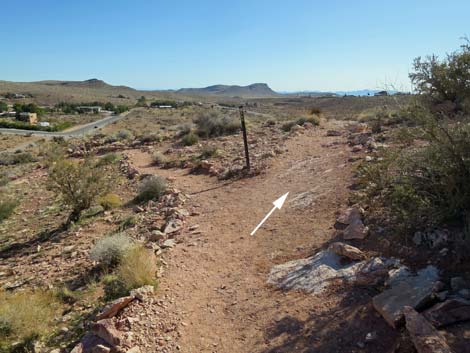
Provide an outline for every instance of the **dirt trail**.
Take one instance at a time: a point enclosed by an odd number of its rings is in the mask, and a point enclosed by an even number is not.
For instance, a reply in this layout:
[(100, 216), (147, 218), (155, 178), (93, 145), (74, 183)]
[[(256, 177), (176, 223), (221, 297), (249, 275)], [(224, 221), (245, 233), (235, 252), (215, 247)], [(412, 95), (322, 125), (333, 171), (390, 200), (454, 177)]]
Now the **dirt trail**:
[[(199, 224), (200, 235), (187, 235), (185, 241), (174, 248), (167, 259), (168, 267), (158, 289), (161, 295), (172, 298), (173, 304), (168, 309), (182, 317), (179, 345), (182, 352), (279, 352), (336, 351), (342, 344), (330, 345), (322, 339), (322, 332), (342, 325), (344, 312), (334, 310), (344, 299), (344, 294), (332, 293), (315, 296), (302, 293), (278, 291), (265, 283), (272, 265), (309, 255), (332, 237), (332, 227), (338, 207), (346, 203), (351, 175), (351, 168), (347, 161), (350, 155), (349, 148), (343, 143), (328, 148), (321, 145), (333, 141), (345, 142), (343, 137), (326, 137), (325, 129), (309, 130), (286, 142), (287, 152), (277, 157), (265, 175), (225, 184), (206, 176), (190, 175), (184, 170), (161, 170), (149, 166), (150, 156), (140, 151), (130, 151), (131, 162), (143, 173), (155, 173), (171, 178), (177, 187), (191, 195), (191, 202), (200, 214), (189, 219), (189, 226)], [(291, 193), (282, 211), (276, 211), (253, 238), (249, 235), (252, 230), (272, 207), (272, 202), (287, 191)]]

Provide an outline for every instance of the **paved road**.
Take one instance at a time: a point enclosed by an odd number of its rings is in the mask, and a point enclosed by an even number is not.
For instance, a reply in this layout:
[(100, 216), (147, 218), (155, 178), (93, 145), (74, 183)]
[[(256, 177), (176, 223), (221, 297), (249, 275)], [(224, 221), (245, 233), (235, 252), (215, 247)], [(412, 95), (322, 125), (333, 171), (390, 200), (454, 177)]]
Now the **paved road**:
[(14, 129), (0, 128), (0, 133), (2, 134), (29, 135), (45, 137), (62, 137), (66, 138), (75, 137), (81, 136), (94, 131), (126, 117), (124, 113), (123, 115), (111, 115), (106, 117), (102, 119), (88, 124), (77, 127), (77, 128), (62, 132), (56, 132), (38, 131), (30, 130)]

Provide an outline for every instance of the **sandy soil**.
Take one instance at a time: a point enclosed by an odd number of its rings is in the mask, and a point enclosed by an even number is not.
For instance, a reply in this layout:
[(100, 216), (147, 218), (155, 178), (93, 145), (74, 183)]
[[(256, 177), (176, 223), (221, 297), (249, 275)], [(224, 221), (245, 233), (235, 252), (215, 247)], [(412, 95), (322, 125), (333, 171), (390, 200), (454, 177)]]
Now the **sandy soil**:
[[(222, 183), (208, 176), (188, 175), (186, 170), (163, 170), (150, 166), (150, 155), (137, 150), (128, 152), (134, 166), (143, 173), (159, 174), (171, 179), (176, 186), (191, 195), (191, 205), (197, 212), (190, 220), (189, 226), (199, 225), (195, 234), (189, 234), (163, 259), (169, 266), (160, 282), (158, 296), (172, 299), (166, 310), (180, 319), (178, 346), (180, 352), (387, 352), (393, 348), (396, 335), (370, 307), (370, 293), (360, 288), (333, 288), (320, 296), (294, 292), (283, 292), (267, 285), (266, 280), (272, 266), (290, 260), (309, 256), (331, 239), (336, 211), (347, 202), (352, 167), (348, 160), (350, 153), (343, 137), (325, 137), (327, 128), (339, 128), (329, 123), (325, 128), (309, 130), (286, 142), (287, 152), (276, 158), (265, 174), (254, 178)], [(275, 212), (254, 237), (248, 235), (271, 208), (274, 200), (286, 192), (291, 192), (283, 209)], [(381, 339), (365, 345), (361, 344), (366, 333), (379, 330)], [(305, 202), (292, 202), (296, 197), (306, 192)], [(328, 147), (321, 146), (333, 140), (341, 143)]]

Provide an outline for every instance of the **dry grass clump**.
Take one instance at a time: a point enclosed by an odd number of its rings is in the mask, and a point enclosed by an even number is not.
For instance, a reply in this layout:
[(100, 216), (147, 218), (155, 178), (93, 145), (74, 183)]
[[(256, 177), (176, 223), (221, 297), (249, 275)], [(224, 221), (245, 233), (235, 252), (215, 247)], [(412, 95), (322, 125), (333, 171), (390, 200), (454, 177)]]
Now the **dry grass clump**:
[(135, 246), (126, 253), (118, 267), (116, 273), (118, 278), (124, 285), (129, 290), (147, 285), (155, 285), (155, 277), (157, 269), (157, 264), (156, 257), (153, 251), (142, 246)]
[(9, 347), (12, 343), (20, 342), (24, 347), (24, 351), (28, 351), (28, 345), (32, 345), (32, 341), (50, 332), (58, 307), (58, 303), (52, 293), (44, 291), (25, 291), (21, 292), (9, 293), (0, 292), (0, 351), (10, 352)]
[(134, 245), (133, 247), (129, 248), (121, 260), (114, 273), (104, 276), (103, 281), (106, 299), (110, 300), (127, 295), (133, 289), (141, 287), (145, 285), (156, 285), (157, 260), (153, 251), (145, 248), (141, 245)]
[(122, 202), (120, 198), (117, 194), (112, 193), (108, 193), (99, 199), (98, 202), (105, 210), (109, 210), (120, 207), (122, 204)]

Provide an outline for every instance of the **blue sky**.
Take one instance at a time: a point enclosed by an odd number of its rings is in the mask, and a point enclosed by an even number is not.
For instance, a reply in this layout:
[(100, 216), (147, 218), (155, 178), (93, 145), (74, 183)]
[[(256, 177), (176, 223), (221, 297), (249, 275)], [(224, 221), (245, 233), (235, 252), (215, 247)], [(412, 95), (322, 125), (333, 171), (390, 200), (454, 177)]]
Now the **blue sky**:
[(457, 48), (461, 43), (460, 37), (470, 34), (470, 0), (449, 0), (445, 2), (435, 0), (395, 1), (297, 0), (284, 1), (244, 0), (236, 1), (210, 0), (188, 1), (128, 0), (83, 0), (79, 1), (37, 0), (0, 0), (0, 80), (29, 81), (48, 79), (75, 80), (98, 78), (110, 83), (127, 85), (138, 88), (161, 88), (200, 87), (218, 83), (243, 85), (255, 82), (267, 82), (274, 90), (348, 90), (366, 88), (381, 88), (391, 84), (406, 90), (410, 88), (408, 74), (414, 57), (434, 53), (442, 55)]

